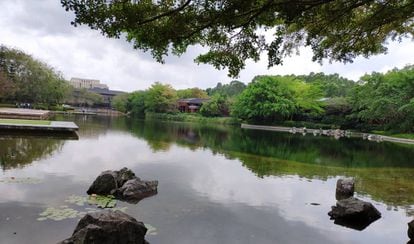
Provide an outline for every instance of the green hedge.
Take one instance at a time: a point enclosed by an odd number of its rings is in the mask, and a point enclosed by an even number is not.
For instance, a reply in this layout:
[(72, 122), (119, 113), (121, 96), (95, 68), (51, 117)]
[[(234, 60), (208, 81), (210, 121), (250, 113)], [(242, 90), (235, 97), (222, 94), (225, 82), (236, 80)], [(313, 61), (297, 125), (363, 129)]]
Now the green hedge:
[(234, 118), (230, 117), (204, 117), (198, 114), (193, 114), (179, 113), (175, 114), (161, 113), (146, 113), (145, 118), (151, 120), (157, 120), (178, 121), (184, 122), (205, 123), (211, 123), (225, 125), (239, 125), (240, 121)]
[(7, 104), (3, 103), (5, 104), (0, 103), (0, 108), (16, 108), (16, 105), (14, 104)]

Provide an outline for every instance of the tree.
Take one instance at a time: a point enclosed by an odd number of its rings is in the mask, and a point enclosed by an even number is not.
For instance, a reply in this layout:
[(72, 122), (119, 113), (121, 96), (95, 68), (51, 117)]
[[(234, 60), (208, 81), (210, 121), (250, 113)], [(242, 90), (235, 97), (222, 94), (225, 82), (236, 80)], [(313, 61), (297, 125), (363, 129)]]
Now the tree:
[(100, 104), (104, 102), (104, 99), (102, 95), (96, 93), (90, 92), (86, 89), (85, 88), (79, 89), (74, 89), (73, 87), (71, 94), (67, 100), (66, 101), (67, 103), (74, 104), (80, 106), (92, 106), (96, 104)]
[(233, 80), (228, 84), (217, 83), (216, 87), (212, 88), (209, 88), (206, 90), (209, 95), (211, 96), (217, 94), (219, 94), (230, 97), (234, 97), (240, 94), (246, 87), (246, 85), (242, 82), (237, 80)]
[(130, 94), (128, 98), (127, 103), (126, 109), (134, 116), (140, 117), (144, 117), (145, 115), (145, 98), (147, 93), (144, 91), (135, 91)]
[(207, 98), (209, 97), (207, 93), (203, 90), (195, 87), (196, 88), (191, 88), (180, 90), (177, 91), (177, 94), (178, 98), (182, 99), (183, 98)]
[(257, 121), (282, 121), (289, 118), (296, 114), (319, 114), (323, 112), (322, 103), (320, 99), (323, 95), (319, 87), (307, 83), (292, 76), (256, 76), (253, 80), (241, 94), (237, 99), (232, 109), (233, 115), (242, 119)]
[(232, 109), (233, 115), (244, 120), (265, 121), (283, 120), (293, 115), (296, 110), (293, 91), (287, 86), (286, 82), (279, 82), (281, 79), (276, 80), (271, 77), (264, 76), (262, 77), (256, 77), (239, 96)]
[(125, 113), (127, 112), (127, 107), (128, 99), (130, 95), (131, 94), (125, 93), (124, 94), (120, 94), (115, 96), (112, 100), (111, 102), (111, 106), (113, 107), (118, 111)]
[(228, 116), (230, 112), (230, 103), (227, 96), (220, 94), (216, 94), (211, 97), (211, 99), (203, 104), (200, 110), (200, 112), (203, 116), (210, 117), (224, 116)]
[[(228, 67), (230, 76), (237, 76), (248, 58), (258, 62), (261, 52), (267, 52), (269, 67), (282, 63), (282, 59), (300, 46), (309, 46), (313, 51), (313, 61), (321, 61), (325, 58), (346, 62), (350, 62), (358, 55), (368, 56), (386, 52), (385, 45), (389, 39), (394, 40), (413, 34), (414, 5), (411, 0), (400, 1), (392, 0), (375, 1), (371, 0), (299, 0), (295, 1), (277, 0), (215, 0), (207, 1), (181, 0), (159, 1), (117, 0), (61, 0), (62, 6), (68, 11), (74, 12), (75, 18), (72, 24), (76, 26), (83, 24), (100, 31), (108, 37), (118, 38), (125, 34), (128, 41), (132, 42), (135, 48), (150, 52), (157, 61), (162, 62), (164, 57), (170, 53), (179, 55), (185, 52), (189, 46), (198, 44), (209, 48), (209, 52), (199, 55), (195, 60), (200, 63), (209, 63), (219, 69)], [(274, 34), (271, 40), (266, 40), (262, 30), (273, 30)]]
[(411, 132), (414, 131), (414, 66), (408, 66), (402, 69), (394, 69), (384, 74), (375, 72), (369, 75), (365, 75), (354, 89), (350, 98), (352, 106), (353, 112), (352, 116), (358, 119), (362, 122), (367, 123), (372, 126), (380, 126), (386, 129)]
[(297, 78), (305, 81), (305, 82), (314, 84), (319, 86), (324, 93), (324, 96), (328, 98), (339, 97), (344, 97), (348, 96), (353, 88), (357, 84), (353, 80), (347, 79), (343, 77), (339, 76), (339, 74), (325, 74), (321, 72), (319, 73), (313, 73), (313, 72), (308, 75), (297, 76)]
[(0, 101), (2, 101), (6, 100), (14, 95), (15, 90), (15, 86), (12, 82), (0, 68)]
[(145, 97), (145, 103), (146, 111), (160, 113), (172, 112), (176, 111), (177, 107), (177, 100), (178, 98), (176, 92), (171, 85), (166, 85), (156, 82), (149, 88)]
[(67, 96), (70, 89), (68, 83), (63, 78), (61, 74), (48, 65), (38, 60), (37, 60), (21, 51), (15, 49), (11, 49), (4, 46), (0, 46), (0, 71), (7, 81), (12, 83), (14, 92), (13, 94), (9, 94), (8, 99), (12, 101), (49, 104), (50, 105), (60, 103)]

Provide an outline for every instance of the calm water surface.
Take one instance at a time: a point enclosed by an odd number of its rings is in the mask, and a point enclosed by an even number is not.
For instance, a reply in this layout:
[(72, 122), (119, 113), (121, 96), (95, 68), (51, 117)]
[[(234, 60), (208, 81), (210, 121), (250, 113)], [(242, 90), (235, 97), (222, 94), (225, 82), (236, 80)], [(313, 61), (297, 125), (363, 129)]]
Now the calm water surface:
[[(332, 138), (294, 135), (280, 133), (242, 130), (238, 128), (208, 127), (193, 124), (150, 122), (120, 118), (88, 117), (65, 118), (74, 121), (80, 126), (79, 140), (22, 135), (0, 135), (0, 163), (2, 170), (0, 177), (0, 244), (55, 243), (70, 236), (80, 218), (39, 221), (39, 214), (49, 207), (59, 208), (63, 205), (83, 213), (93, 206), (80, 206), (66, 201), (70, 195), (86, 196), (86, 189), (101, 171), (129, 167), (141, 178), (149, 180), (159, 180), (159, 191), (157, 195), (143, 200), (137, 204), (118, 203), (118, 207), (127, 207), (126, 213), (154, 227), (146, 239), (153, 244), (160, 243), (195, 244), (227, 243), (231, 244), (256, 243), (407, 243), (407, 223), (414, 218), (414, 146), (370, 142), (357, 139), (344, 139), (336, 140)], [(362, 231), (355, 230), (334, 224), (326, 214), (335, 203), (335, 182), (341, 176), (354, 176), (357, 181), (356, 191), (359, 198), (372, 202), (382, 212), (382, 217)]]

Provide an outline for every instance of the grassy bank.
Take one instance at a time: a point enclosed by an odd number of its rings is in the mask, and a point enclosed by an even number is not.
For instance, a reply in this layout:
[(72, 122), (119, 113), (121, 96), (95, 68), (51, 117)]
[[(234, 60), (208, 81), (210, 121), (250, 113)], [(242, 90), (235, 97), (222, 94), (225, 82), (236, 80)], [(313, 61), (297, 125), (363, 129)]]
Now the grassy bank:
[(29, 120), (11, 119), (0, 119), (0, 124), (16, 124), (33, 125), (50, 125), (51, 123), (50, 121), (42, 120)]
[(184, 113), (174, 114), (152, 113), (146, 113), (146, 114), (145, 118), (151, 120), (160, 120), (175, 121), (186, 122), (201, 123), (210, 124), (231, 125), (239, 125), (240, 121), (234, 118), (230, 117), (204, 117), (198, 114), (188, 114)]
[(414, 134), (408, 133), (396, 133), (385, 131), (381, 131), (375, 130), (371, 132), (373, 133), (386, 136), (401, 138), (408, 139), (414, 139)]

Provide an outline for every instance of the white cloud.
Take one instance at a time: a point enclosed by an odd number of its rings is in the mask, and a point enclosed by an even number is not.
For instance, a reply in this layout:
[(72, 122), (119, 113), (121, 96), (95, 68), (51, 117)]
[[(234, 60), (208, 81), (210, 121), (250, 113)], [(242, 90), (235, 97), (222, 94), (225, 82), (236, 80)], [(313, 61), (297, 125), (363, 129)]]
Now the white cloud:
[[(199, 47), (191, 47), (186, 54), (180, 57), (168, 57), (164, 65), (157, 63), (146, 53), (132, 49), (131, 45), (122, 39), (109, 39), (101, 35), (98, 31), (92, 30), (87, 27), (73, 27), (69, 24), (73, 17), (71, 13), (66, 12), (60, 5), (59, 1), (51, 0), (5, 0), (0, 3), (0, 43), (21, 49), (46, 62), (64, 73), (65, 78), (77, 77), (94, 78), (108, 84), (110, 88), (129, 91), (148, 88), (154, 81), (160, 81), (172, 84), (176, 88), (198, 87), (205, 88), (214, 86), (218, 82), (228, 83), (233, 79), (228, 77), (225, 70), (219, 71), (208, 65), (197, 65), (192, 61), (203, 49)], [(414, 63), (414, 43), (408, 40), (401, 43), (391, 43), (389, 47), (389, 54), (372, 57), (368, 59), (358, 57), (353, 64), (346, 65), (338, 63), (320, 65), (311, 61), (312, 52), (308, 49), (301, 48), (301, 55), (288, 58), (284, 61), (284, 65), (268, 69), (265, 54), (259, 63), (248, 61), (246, 69), (241, 72), (239, 79), (246, 83), (251, 81), (254, 76), (264, 74), (305, 74), (311, 72), (337, 73), (352, 79), (357, 79), (366, 72), (379, 71), (383, 72), (395, 67), (401, 67), (408, 63)]]

